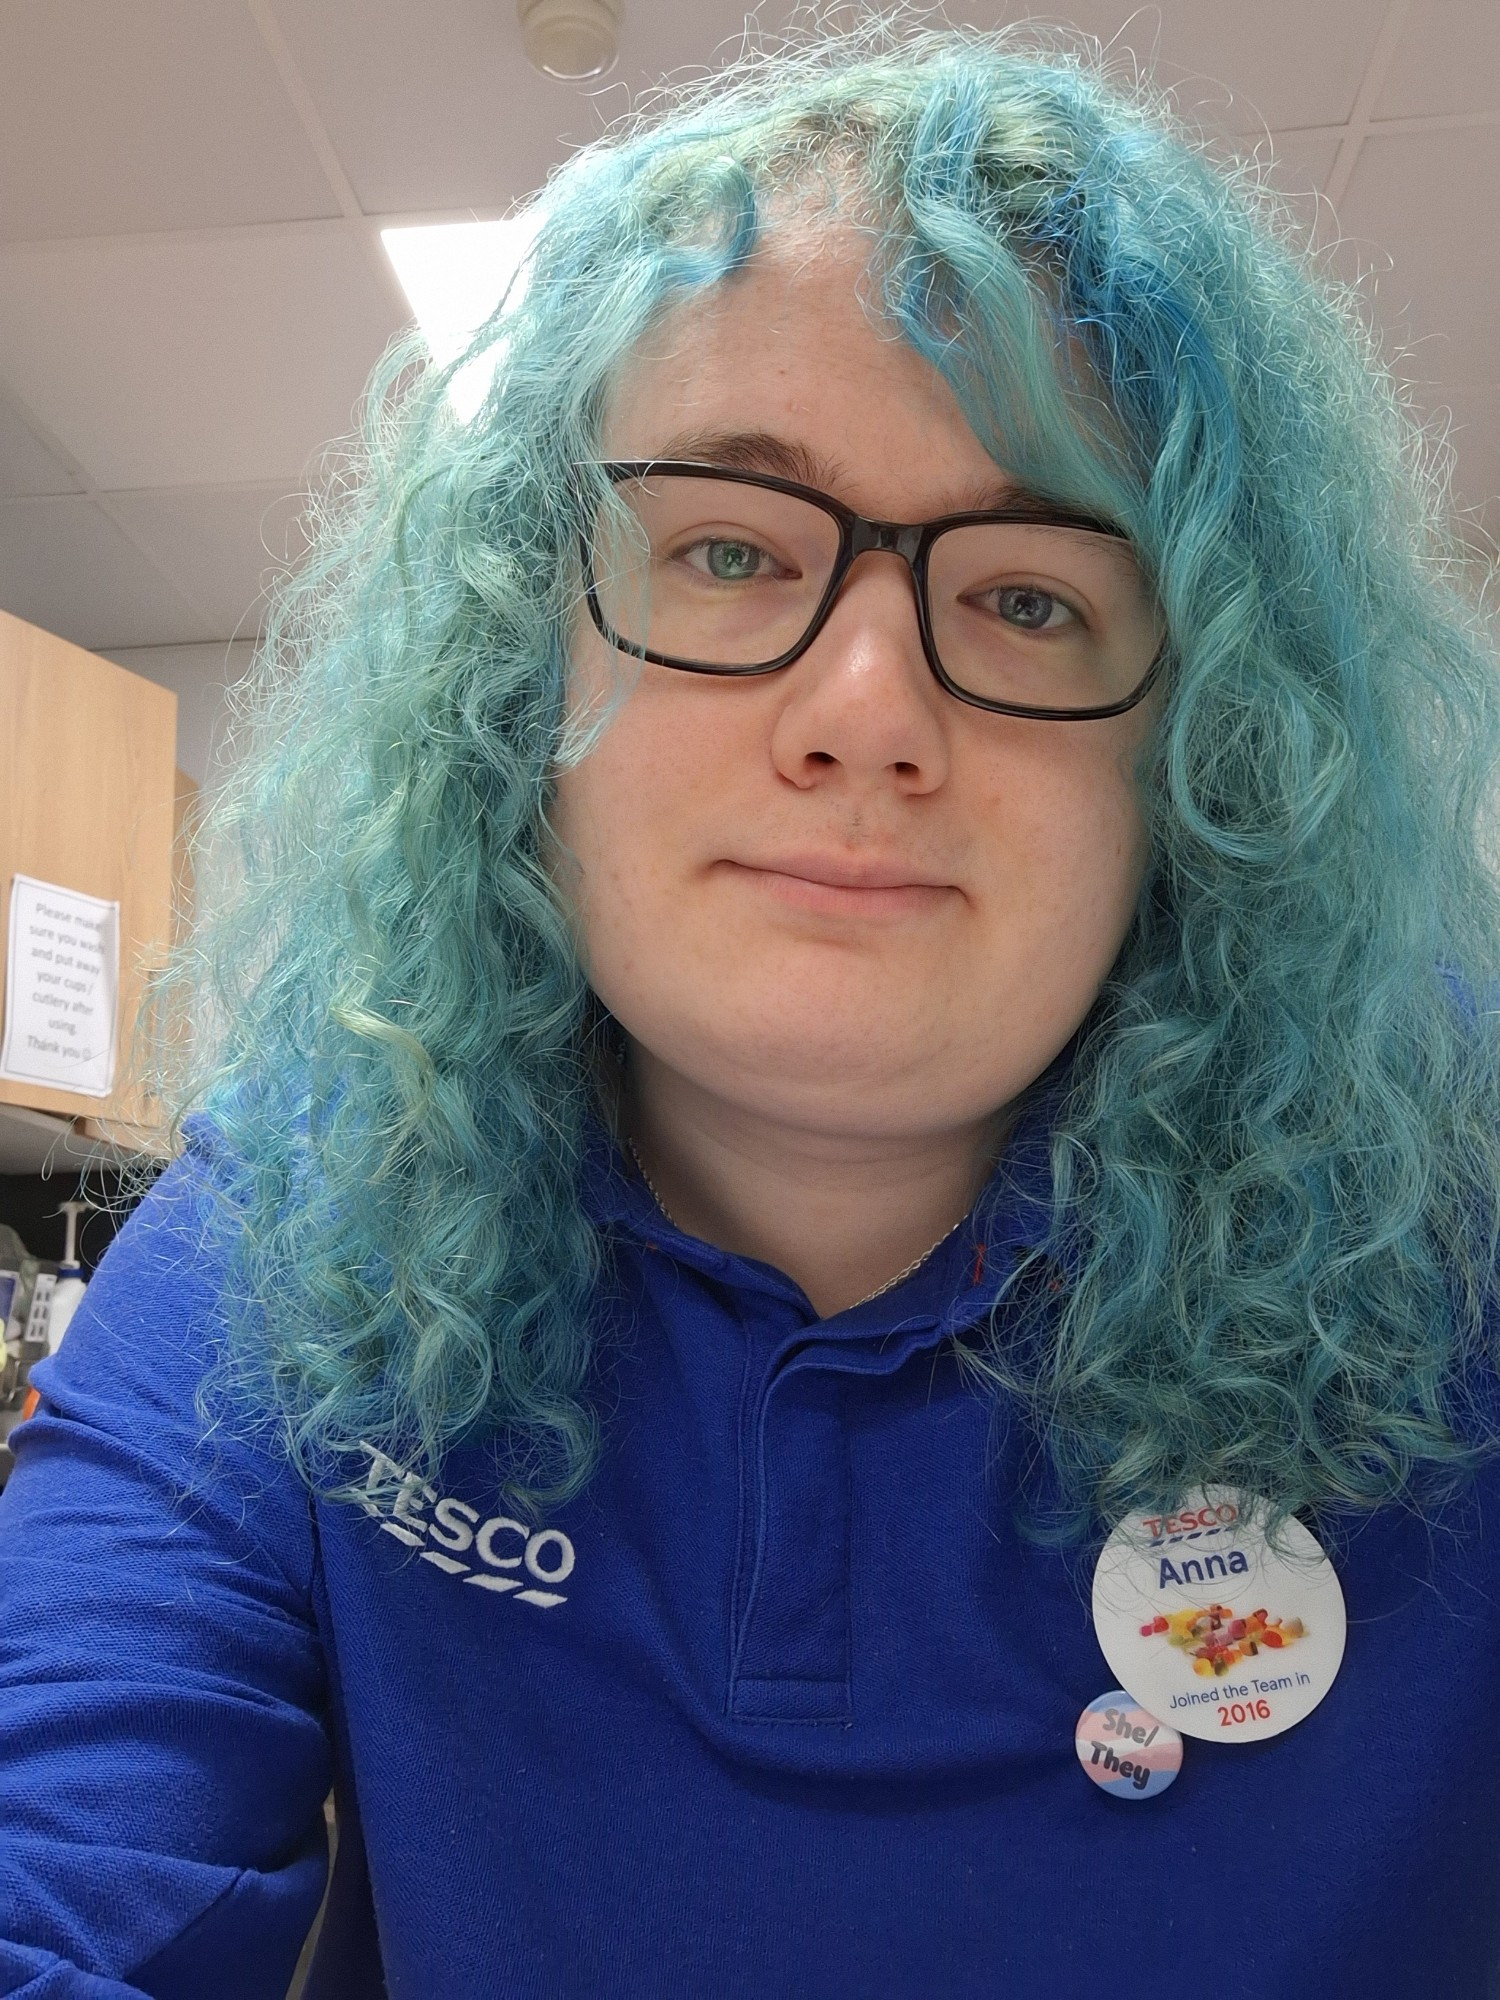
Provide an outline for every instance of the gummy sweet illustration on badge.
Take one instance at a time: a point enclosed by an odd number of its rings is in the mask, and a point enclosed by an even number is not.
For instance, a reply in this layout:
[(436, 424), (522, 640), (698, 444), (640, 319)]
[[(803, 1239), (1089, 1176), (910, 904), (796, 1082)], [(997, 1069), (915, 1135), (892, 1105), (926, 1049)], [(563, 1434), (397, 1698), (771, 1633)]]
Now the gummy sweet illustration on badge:
[(1263, 1606), (1240, 1616), (1230, 1607), (1215, 1603), (1205, 1607), (1190, 1607), (1159, 1615), (1139, 1628), (1142, 1638), (1161, 1636), (1172, 1646), (1184, 1650), (1193, 1661), (1195, 1674), (1206, 1677), (1223, 1675), (1240, 1662), (1258, 1656), (1262, 1650), (1280, 1651), (1309, 1634), (1301, 1617), (1271, 1619)]

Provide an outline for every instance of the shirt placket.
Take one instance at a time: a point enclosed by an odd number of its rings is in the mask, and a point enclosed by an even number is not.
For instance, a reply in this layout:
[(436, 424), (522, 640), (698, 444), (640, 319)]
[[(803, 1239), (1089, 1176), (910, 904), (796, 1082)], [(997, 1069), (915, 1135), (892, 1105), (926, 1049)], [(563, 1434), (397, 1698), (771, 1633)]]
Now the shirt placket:
[(742, 1437), (742, 1527), (728, 1705), (731, 1718), (749, 1722), (852, 1723), (854, 1719), (851, 1583), (853, 1501), (847, 1407), (849, 1376), (889, 1376), (944, 1337), (929, 1320), (887, 1334), (877, 1348), (867, 1341), (808, 1343), (772, 1364), (747, 1414)]
[(840, 1375), (803, 1353), (772, 1367), (749, 1411), (741, 1448), (742, 1528), (728, 1702), (730, 1716), (742, 1721), (844, 1723), (851, 1719), (850, 1524), (849, 1452)]

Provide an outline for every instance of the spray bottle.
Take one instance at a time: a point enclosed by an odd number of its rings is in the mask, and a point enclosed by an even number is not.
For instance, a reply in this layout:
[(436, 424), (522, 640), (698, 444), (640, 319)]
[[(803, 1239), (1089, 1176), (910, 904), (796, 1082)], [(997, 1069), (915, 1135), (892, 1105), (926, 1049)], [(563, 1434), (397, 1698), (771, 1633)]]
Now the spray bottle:
[(0, 1404), (8, 1405), (14, 1398), (19, 1385), (20, 1350), (23, 1330), (22, 1299), (27, 1253), (20, 1237), (8, 1225), (0, 1224), (0, 1344)]
[(66, 1236), (64, 1256), (51, 1297), (48, 1327), (48, 1352), (55, 1352), (86, 1288), (76, 1253), (77, 1223), (80, 1214), (88, 1212), (93, 1205), (85, 1200), (64, 1201), (59, 1209), (66, 1219)]

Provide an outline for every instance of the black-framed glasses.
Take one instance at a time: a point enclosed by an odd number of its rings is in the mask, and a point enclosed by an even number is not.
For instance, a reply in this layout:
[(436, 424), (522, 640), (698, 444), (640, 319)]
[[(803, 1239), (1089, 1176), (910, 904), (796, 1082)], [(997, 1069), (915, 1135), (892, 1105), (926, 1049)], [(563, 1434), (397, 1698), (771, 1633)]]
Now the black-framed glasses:
[(912, 576), (923, 648), (930, 669), (949, 694), (980, 709), (1050, 720), (1079, 721), (1117, 716), (1139, 704), (1159, 677), (1167, 650), (1159, 615), (1122, 530), (1098, 519), (1034, 504), (953, 514), (913, 525), (862, 518), (826, 493), (782, 478), (689, 461), (633, 460), (601, 463), (620, 505), (602, 509), (583, 545), (584, 586), (592, 619), (602, 636), (620, 651), (656, 664), (702, 674), (757, 676), (791, 665), (813, 642), (829, 616), (854, 560), (867, 551), (891, 551), (904, 558)]

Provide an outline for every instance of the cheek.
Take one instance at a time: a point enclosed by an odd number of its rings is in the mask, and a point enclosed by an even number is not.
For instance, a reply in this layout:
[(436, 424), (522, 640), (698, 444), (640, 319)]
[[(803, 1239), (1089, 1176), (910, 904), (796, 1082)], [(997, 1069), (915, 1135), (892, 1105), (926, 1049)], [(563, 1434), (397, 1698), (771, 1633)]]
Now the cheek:
[(701, 757), (681, 718), (659, 715), (659, 691), (643, 686), (631, 693), (582, 762), (556, 773), (551, 811), (550, 873), (564, 899), (584, 961), (597, 985), (631, 964), (649, 947), (660, 949), (670, 931), (670, 915), (677, 906), (700, 815), (696, 802), (702, 787)]
[(1038, 950), (1050, 944), (1060, 953), (1054, 963), (1074, 963), (1083, 979), (1101, 975), (1114, 960), (1134, 912), (1147, 861), (1148, 841), (1134, 771), (1138, 753), (1134, 745), (1085, 745), (1051, 740), (1029, 746), (1034, 755), (1009, 759), (992, 775), (988, 803), (995, 838), (994, 863), (1002, 901), (1014, 916), (1023, 913)]
[(587, 890), (593, 894), (621, 844), (629, 840), (628, 810), (632, 793), (626, 783), (638, 690), (620, 679), (622, 663), (590, 627), (581, 622), (572, 638), (572, 655), (567, 678), (563, 743), (568, 762), (554, 772), (549, 822), (553, 837), (550, 847), (552, 877), (574, 902)]
[(1080, 948), (1093, 959), (1101, 979), (1116, 959), (1135, 911), (1148, 859), (1148, 839), (1139, 794), (1129, 763), (1100, 772), (1098, 784), (1090, 790), (1078, 816), (1076, 834), (1069, 851), (1069, 864), (1081, 906), (1090, 909), (1087, 936), (1080, 939)]
[(586, 963), (608, 947), (608, 940), (628, 919), (632, 892), (641, 888), (644, 862), (633, 796), (619, 763), (601, 744), (576, 766), (557, 775), (551, 813), (550, 872), (568, 910), (577, 942)]

